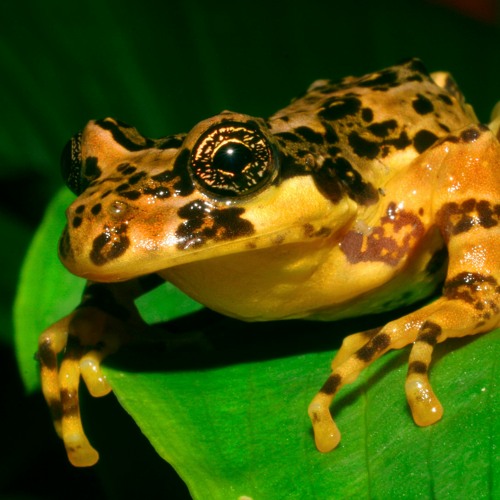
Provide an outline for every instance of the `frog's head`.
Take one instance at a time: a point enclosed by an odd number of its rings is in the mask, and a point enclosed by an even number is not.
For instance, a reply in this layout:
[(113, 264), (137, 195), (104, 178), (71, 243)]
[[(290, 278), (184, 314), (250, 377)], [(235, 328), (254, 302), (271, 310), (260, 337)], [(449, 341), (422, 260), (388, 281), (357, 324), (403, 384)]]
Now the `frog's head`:
[(176, 135), (157, 140), (145, 138), (136, 129), (112, 119), (91, 122), (67, 144), (62, 156), (62, 168), (67, 186), (79, 196), (67, 211), (68, 223), (60, 242), (60, 258), (70, 271), (88, 279), (106, 281), (122, 280), (189, 262), (312, 239), (329, 237), (352, 216), (352, 200), (339, 200), (334, 204), (319, 192), (310, 174), (312, 159), (291, 156), (271, 132), (264, 120), (229, 112), (225, 112), (196, 125), (187, 135)]

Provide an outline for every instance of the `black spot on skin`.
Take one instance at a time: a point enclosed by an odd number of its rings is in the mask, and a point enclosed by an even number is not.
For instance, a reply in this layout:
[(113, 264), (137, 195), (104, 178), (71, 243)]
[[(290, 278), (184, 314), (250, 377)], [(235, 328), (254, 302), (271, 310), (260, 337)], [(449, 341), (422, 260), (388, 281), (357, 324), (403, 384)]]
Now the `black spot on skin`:
[(341, 376), (337, 374), (332, 374), (327, 380), (324, 384), (320, 390), (320, 392), (321, 392), (328, 395), (332, 395), (336, 393), (341, 384), (341, 380), (342, 380)]
[(442, 334), (442, 327), (435, 323), (430, 321), (426, 321), (419, 330), (419, 334), (417, 335), (416, 342), (422, 342), (426, 343), (431, 346), (436, 346), (438, 337)]
[(128, 190), (130, 187), (129, 183), (127, 182), (128, 183), (123, 183), (118, 186), (115, 188), (116, 192), (120, 193), (121, 192)]
[(282, 152), (280, 156), (281, 176), (275, 179), (274, 183), (277, 184), (281, 181), (291, 177), (303, 175), (311, 169), (306, 168), (306, 162), (303, 160), (298, 160), (294, 155), (286, 154)]
[(129, 191), (125, 191), (120, 193), (120, 196), (127, 199), (132, 200), (136, 200), (140, 198), (141, 196), (141, 192), (137, 190), (131, 190)]
[[(151, 140), (141, 135), (132, 127), (121, 122), (115, 122), (111, 120), (105, 119), (96, 121), (95, 124), (101, 127), (102, 129), (110, 131), (115, 141), (130, 152), (135, 152), (150, 148), (154, 146), (154, 142)], [(132, 129), (130, 130), (141, 139), (140, 143), (136, 142), (123, 132), (128, 129)]]
[(162, 139), (161, 139), (156, 143), (156, 147), (163, 150), (170, 149), (176, 149), (182, 146), (183, 141), (185, 136), (173, 136)]
[(495, 290), (495, 293), (499, 293), (497, 289), (498, 285), (497, 280), (492, 276), (486, 276), (479, 273), (467, 272), (461, 272), (454, 277), (446, 281), (443, 290), (443, 295), (450, 300), (462, 300), (470, 304), (475, 301), (479, 293), (485, 293), (486, 288)]
[(361, 205), (370, 205), (376, 202), (379, 197), (379, 193), (372, 184), (365, 182), (361, 175), (351, 164), (348, 160), (342, 157), (335, 158), (327, 158), (320, 169), (314, 174), (314, 178), (316, 185), (321, 192), (334, 203), (338, 202), (343, 197), (345, 193), (352, 199)]
[(127, 226), (123, 224), (117, 227), (106, 230), (94, 239), (91, 251), (90, 252), (90, 259), (96, 266), (101, 266), (112, 260), (116, 259), (125, 253), (130, 244), (130, 240), (126, 234)]
[(450, 135), (442, 139), (442, 143), (447, 142), (449, 142), (455, 144), (460, 142), (460, 140), (457, 136), (451, 135)]
[(377, 157), (380, 150), (379, 146), (376, 142), (370, 141), (366, 139), (361, 137), (357, 132), (351, 132), (348, 137), (348, 141), (354, 152), (356, 154), (361, 157), (364, 157), (369, 159), (373, 159)]
[(444, 89), (456, 97), (461, 95), (461, 93), (455, 80), (448, 74), (444, 83)]
[(479, 137), (481, 135), (480, 131), (476, 128), (470, 128), (465, 130), (460, 134), (460, 138), (467, 143), (471, 143), (476, 141)]
[(450, 128), (446, 125), (442, 123), (438, 123), (439, 127), (446, 132), (450, 133)]
[(414, 361), (409, 364), (408, 369), (408, 375), (413, 374), (426, 374), (428, 370), (428, 367), (426, 363), (419, 361)]
[[(245, 125), (246, 126), (255, 130), (258, 130), (262, 128), (262, 124), (263, 126), (262, 120), (246, 120)], [(222, 121), (227, 121), (232, 122), (232, 119), (227, 119)]]
[(130, 175), (134, 173), (137, 169), (136, 167), (131, 165), (128, 163), (123, 163), (117, 167), (117, 170), (124, 175)]
[(445, 94), (439, 94), (438, 97), (440, 99), (446, 104), (448, 105), (452, 105), (453, 103), (452, 99), (447, 95)]
[(388, 334), (380, 333), (376, 335), (361, 348), (356, 352), (356, 356), (361, 360), (367, 363), (373, 359), (375, 355), (385, 350), (390, 344), (390, 338)]
[(134, 185), (147, 175), (146, 172), (140, 172), (130, 177), (128, 181), (130, 185)]
[(75, 418), (79, 415), (79, 411), (78, 396), (77, 391), (67, 389), (63, 388), (60, 392), (61, 402), (61, 407), (64, 408), (64, 416), (67, 418)]
[(352, 167), (349, 161), (341, 157), (334, 159), (331, 167), (336, 171), (339, 178), (346, 187), (348, 196), (359, 204), (364, 205), (370, 205), (374, 203), (378, 200), (379, 196), (378, 192), (373, 185), (364, 181), (360, 173)]
[(278, 138), (284, 139), (282, 140), (295, 143), (302, 141), (300, 137), (290, 132), (281, 132), (283, 133), (278, 133), (274, 135)]
[(79, 205), (77, 208), (76, 206), (75, 213), (80, 215), (81, 214), (83, 213), (85, 209), (85, 205)]
[(327, 150), (328, 154), (332, 157), (334, 157), (341, 153), (342, 149), (338, 147), (334, 146), (329, 146)]
[(54, 347), (49, 339), (45, 338), (44, 342), (39, 345), (38, 353), (37, 357), (39, 361), (43, 364), (43, 366), (49, 370), (54, 371), (57, 369), (57, 356), (54, 350)]
[(326, 227), (322, 226), (317, 231), (312, 224), (307, 223), (303, 225), (304, 232), (304, 236), (309, 238), (324, 237), (328, 237), (331, 233), (332, 232), (331, 228)]
[(388, 136), (391, 131), (397, 128), (397, 124), (396, 120), (388, 120), (378, 123), (374, 123), (366, 128), (374, 135), (382, 138)]
[(82, 224), (82, 218), (77, 216), (73, 218), (72, 223), (72, 227), (76, 229), (77, 228)]
[(411, 143), (411, 141), (405, 131), (402, 131), (398, 137), (394, 139), (385, 139), (382, 144), (392, 146), (396, 148), (397, 150), (401, 150), (407, 148)]
[(319, 113), (320, 116), (328, 120), (338, 120), (357, 113), (361, 107), (361, 101), (355, 97), (345, 97), (341, 98), (337, 97), (333, 97), (326, 100), (322, 109)]
[(159, 186), (161, 187), (151, 188), (145, 188), (144, 190), (144, 194), (146, 195), (150, 195), (156, 198), (164, 199), (169, 197), (172, 195), (171, 194), (168, 188)]
[(157, 196), (163, 191), (163, 197), (167, 197), (166, 194), (171, 195), (174, 191), (181, 196), (187, 196), (194, 191), (194, 186), (188, 171), (188, 164), (190, 153), (189, 149), (185, 148), (180, 151), (177, 156), (174, 163), (173, 168), (167, 169), (162, 172), (151, 177), (151, 180), (162, 185), (144, 189), (145, 194), (155, 195)]
[(209, 207), (203, 202), (198, 199), (188, 204), (178, 210), (178, 216), (185, 221), (177, 228), (176, 235), (179, 239), (178, 248), (182, 250), (197, 248), (205, 244), (209, 241), (220, 241), (229, 240), (250, 235), (254, 233), (254, 228), (251, 222), (240, 217), (246, 210), (240, 207), (231, 207), (216, 209)]
[(152, 180), (155, 181), (165, 183), (170, 182), (174, 177), (173, 171), (169, 169), (162, 172), (151, 177)]
[(427, 69), (420, 59), (416, 58), (411, 58), (410, 60), (406, 62), (407, 67), (411, 70), (424, 75), (428, 75), (428, 73)]
[(303, 137), (309, 142), (316, 144), (321, 144), (324, 142), (324, 138), (322, 134), (316, 132), (310, 128), (308, 127), (303, 126), (296, 128), (294, 131)]
[(466, 232), (479, 226), (488, 229), (498, 225), (500, 222), (500, 204), (493, 205), (487, 200), (478, 200), (471, 198), (460, 203), (452, 202), (444, 204), (435, 216), (447, 237)]
[(314, 227), (312, 224), (308, 223), (305, 223), (303, 227), (304, 231), (304, 235), (307, 237), (312, 237), (312, 236), (314, 232)]
[(418, 74), (414, 74), (414, 75), (408, 77), (407, 80), (409, 82), (414, 82), (412, 81), (421, 82), (423, 81), (423, 77), (422, 76)]
[(372, 121), (374, 117), (374, 115), (372, 109), (368, 108), (363, 108), (361, 111), (361, 115), (363, 120), (368, 123)]
[(361, 87), (370, 88), (376, 88), (376, 90), (387, 90), (383, 87), (391, 87), (398, 84), (398, 76), (397, 72), (391, 69), (380, 71), (377, 76), (371, 76), (366, 79), (362, 79), (356, 83)]
[(91, 213), (95, 216), (99, 214), (101, 212), (102, 206), (100, 203), (98, 203), (91, 208)]
[(427, 130), (420, 130), (415, 136), (413, 140), (414, 147), (418, 153), (422, 153), (430, 147), (437, 141), (438, 137), (433, 133)]
[(332, 145), (338, 142), (339, 141), (339, 137), (332, 125), (327, 122), (323, 121), (322, 124), (325, 129), (325, 140), (328, 144)]
[(324, 163), (321, 169), (314, 174), (314, 180), (317, 187), (320, 192), (333, 203), (337, 203), (342, 199), (344, 191), (339, 178), (334, 168), (333, 160), (327, 159)]
[(412, 101), (412, 105), (415, 111), (420, 115), (424, 115), (430, 113), (434, 111), (434, 107), (431, 101), (421, 94), (417, 94), (417, 97)]
[[(370, 234), (365, 235), (357, 231), (352, 230), (347, 232), (340, 243), (340, 249), (351, 263), (375, 261), (384, 262), (392, 266), (396, 265), (413, 250), (414, 245), (421, 239), (424, 232), (423, 224), (419, 217), (411, 211), (404, 210), (396, 211), (396, 202), (389, 202), (386, 209), (386, 214), (380, 218), (380, 225), (374, 227)], [(392, 237), (394, 233), (399, 233), (400, 243)], [(383, 227), (387, 225), (392, 227), (389, 231)]]
[(51, 399), (47, 401), (47, 404), (53, 420), (55, 422), (61, 422), (63, 414), (61, 401), (57, 398), (56, 400), (51, 398)]
[(87, 183), (100, 177), (101, 173), (102, 173), (100, 168), (98, 165), (98, 159), (95, 157), (88, 157), (85, 161), (83, 166), (82, 175), (87, 181)]

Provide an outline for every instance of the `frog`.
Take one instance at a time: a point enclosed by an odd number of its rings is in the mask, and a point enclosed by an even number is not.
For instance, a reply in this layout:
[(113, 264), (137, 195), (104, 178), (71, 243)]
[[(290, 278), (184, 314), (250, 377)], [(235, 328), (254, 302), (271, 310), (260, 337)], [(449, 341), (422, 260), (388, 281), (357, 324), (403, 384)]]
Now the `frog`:
[(332, 362), (330, 373), (308, 407), (316, 448), (325, 454), (338, 446), (341, 435), (329, 408), (340, 390), (389, 350), (409, 348), (405, 393), (416, 426), (428, 426), (442, 419), (443, 408), (430, 383), (429, 371), (435, 346), (445, 340), (487, 333), (500, 325), (500, 175), (500, 110), (489, 125), (480, 122), (450, 74), (443, 71), (429, 73), (419, 58), (410, 60), (358, 77), (315, 81), (305, 93), (266, 119), (226, 110), (197, 124), (188, 132), (151, 140), (135, 128), (113, 118), (90, 121), (64, 148), (61, 159), (62, 176), (76, 198), (66, 211), (67, 223), (59, 242), (59, 257), (68, 271), (87, 280), (79, 307), (40, 334), (38, 350), (42, 390), (71, 464), (81, 467), (93, 466), (100, 457), (86, 436), (81, 419), (78, 389), (81, 378), (92, 396), (104, 396), (112, 390), (102, 370), (102, 362), (122, 346), (148, 335), (148, 326), (141, 317), (134, 300), (167, 281), (206, 307), (224, 315), (248, 322), (299, 319), (333, 322), (418, 304), (414, 309), (387, 323), (346, 337)]

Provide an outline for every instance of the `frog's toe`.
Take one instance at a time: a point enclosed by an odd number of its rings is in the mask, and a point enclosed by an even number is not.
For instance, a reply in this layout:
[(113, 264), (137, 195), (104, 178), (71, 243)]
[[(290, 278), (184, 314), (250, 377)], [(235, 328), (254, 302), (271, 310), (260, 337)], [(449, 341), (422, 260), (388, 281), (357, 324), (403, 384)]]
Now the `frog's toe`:
[(406, 381), (405, 386), (406, 395), (415, 423), (420, 426), (425, 426), (433, 424), (442, 418), (443, 412), (443, 408), (432, 388), (428, 376), (428, 371), (434, 346), (426, 342), (417, 341), (413, 345), (410, 356)]
[(80, 372), (87, 388), (93, 397), (101, 397), (110, 393), (112, 389), (101, 369), (101, 363), (108, 355), (113, 353), (118, 349), (120, 342), (118, 338), (110, 335), (106, 338), (106, 342), (101, 342), (99, 347), (88, 352), (80, 359)]
[(443, 412), (443, 408), (437, 397), (436, 397), (426, 376), (422, 377), (417, 374), (409, 374), (407, 378), (405, 387), (407, 399), (415, 423), (420, 426), (427, 426), (433, 424), (442, 418)]
[(308, 410), (309, 416), (311, 420), (313, 428), (316, 446), (319, 451), (325, 453), (333, 450), (339, 444), (341, 436), (337, 426), (333, 420), (329, 408), (329, 399), (324, 397), (324, 396), (320, 391), (310, 404)]
[(99, 459), (99, 454), (90, 444), (84, 433), (80, 422), (75, 421), (73, 426), (68, 423), (66, 427), (63, 439), (69, 461), (76, 467), (88, 467), (96, 464)]

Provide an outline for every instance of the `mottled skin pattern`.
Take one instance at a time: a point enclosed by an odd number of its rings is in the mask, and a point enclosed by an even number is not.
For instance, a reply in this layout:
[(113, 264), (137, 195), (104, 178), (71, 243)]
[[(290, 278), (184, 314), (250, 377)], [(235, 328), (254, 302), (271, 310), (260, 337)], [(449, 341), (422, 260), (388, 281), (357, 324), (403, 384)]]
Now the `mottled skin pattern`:
[(63, 153), (63, 170), (68, 186), (79, 196), (67, 211), (68, 224), (60, 241), (60, 258), (70, 271), (89, 280), (80, 307), (41, 334), (39, 348), (43, 391), (72, 463), (80, 467), (94, 464), (99, 457), (84, 435), (79, 414), (78, 383), (81, 375), (92, 394), (100, 397), (111, 390), (100, 370), (100, 362), (123, 343), (147, 330), (132, 301), (166, 279), (211, 309), (248, 321), (296, 318), (329, 320), (386, 310), (427, 297), (443, 284), (442, 294), (436, 301), (384, 326), (347, 337), (332, 364), (332, 373), (309, 407), (318, 450), (329, 451), (337, 445), (341, 437), (328, 409), (335, 394), (384, 352), (412, 344), (405, 392), (416, 424), (426, 426), (440, 419), (443, 411), (427, 379), (434, 345), (446, 339), (487, 332), (499, 325), (500, 280), (498, 239), (500, 235), (499, 117), (488, 127), (480, 125), (448, 73), (428, 74), (420, 62), (413, 60), (360, 78), (349, 77), (338, 82), (316, 81), (304, 95), (266, 120), (226, 111), (195, 126), (190, 132), (155, 140), (143, 137), (135, 129), (110, 118), (89, 123), (81, 133), (74, 136)]

